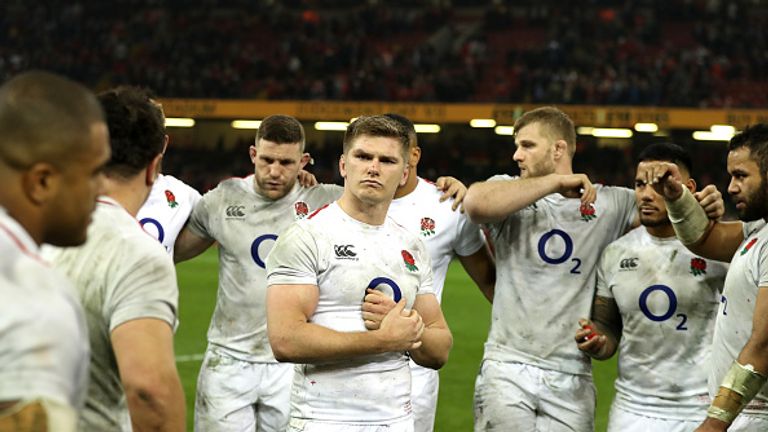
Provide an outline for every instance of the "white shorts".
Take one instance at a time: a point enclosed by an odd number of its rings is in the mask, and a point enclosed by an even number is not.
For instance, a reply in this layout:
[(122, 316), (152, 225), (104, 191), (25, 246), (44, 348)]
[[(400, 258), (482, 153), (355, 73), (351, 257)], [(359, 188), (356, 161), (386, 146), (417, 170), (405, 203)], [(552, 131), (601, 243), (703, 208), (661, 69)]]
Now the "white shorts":
[(764, 432), (768, 431), (768, 418), (740, 414), (728, 428), (728, 432)]
[(643, 416), (625, 410), (619, 407), (614, 403), (610, 411), (607, 432), (656, 432), (660, 431), (669, 432), (692, 432), (700, 425), (706, 416), (706, 412), (702, 412), (701, 418), (697, 420), (687, 420), (667, 419)]
[(411, 399), (413, 410), (415, 432), (433, 432), (437, 405), (439, 385), (439, 375), (437, 371), (417, 365), (411, 361), (412, 392)]
[(407, 419), (386, 425), (375, 425), (353, 424), (326, 422), (292, 418), (287, 431), (290, 432), (414, 432), (413, 417), (408, 417)]
[(245, 431), (282, 432), (286, 430), (290, 416), (290, 399), (294, 370), (294, 365), (289, 363), (253, 363), (239, 360), (212, 350), (208, 349), (204, 357), (198, 379), (195, 405), (194, 430), (199, 432), (222, 431)]
[(49, 399), (42, 399), (24, 400), (0, 412), (0, 431), (29, 432), (75, 432), (77, 428), (77, 412), (69, 406)]
[(475, 385), (474, 407), (476, 432), (486, 431), (555, 432), (592, 432), (594, 428), (595, 388), (591, 376), (569, 374), (514, 362), (501, 362), (485, 359), (482, 364)]

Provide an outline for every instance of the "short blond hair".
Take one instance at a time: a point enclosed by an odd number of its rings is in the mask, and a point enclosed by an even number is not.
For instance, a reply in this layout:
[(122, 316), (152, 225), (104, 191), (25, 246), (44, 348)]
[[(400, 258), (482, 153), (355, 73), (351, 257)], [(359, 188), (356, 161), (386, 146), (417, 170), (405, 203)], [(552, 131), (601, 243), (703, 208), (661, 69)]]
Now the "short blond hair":
[(568, 152), (571, 157), (575, 154), (576, 144), (576, 133), (574, 123), (568, 115), (556, 107), (550, 106), (546, 106), (531, 110), (525, 113), (515, 122), (514, 127), (515, 134), (524, 127), (533, 123), (537, 123), (544, 127), (543, 133), (547, 134), (553, 141), (563, 139), (567, 144)]

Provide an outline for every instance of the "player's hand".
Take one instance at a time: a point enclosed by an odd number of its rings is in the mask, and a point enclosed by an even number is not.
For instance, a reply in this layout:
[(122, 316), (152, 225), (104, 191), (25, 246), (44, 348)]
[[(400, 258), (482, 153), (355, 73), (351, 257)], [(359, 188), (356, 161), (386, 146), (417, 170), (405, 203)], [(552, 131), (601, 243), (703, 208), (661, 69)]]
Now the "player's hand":
[(643, 161), (638, 164), (637, 173), (637, 178), (642, 179), (649, 185), (653, 187), (655, 191), (668, 201), (673, 201), (677, 199), (682, 195), (684, 186), (681, 182), (681, 176), (678, 168), (676, 164), (670, 162), (652, 161)]
[(406, 300), (402, 298), (386, 315), (382, 321), (379, 330), (385, 343), (389, 346), (389, 351), (397, 352), (418, 349), (422, 344), (421, 339), (424, 329), (424, 323), (419, 313), (413, 309), (405, 310)]
[(606, 346), (607, 337), (604, 335), (598, 332), (594, 323), (586, 319), (580, 319), (579, 324), (580, 328), (577, 330), (574, 338), (577, 344), (578, 349), (591, 357), (595, 357), (600, 356), (602, 349)]
[(725, 211), (724, 204), (721, 192), (713, 185), (708, 185), (700, 191), (693, 193), (694, 196), (705, 211), (710, 220), (719, 220), (724, 215)]
[(729, 425), (722, 421), (713, 418), (707, 417), (706, 420), (693, 432), (722, 432), (727, 431)]
[(596, 199), (596, 191), (593, 185), (589, 179), (585, 174), (570, 174), (568, 175), (559, 175), (559, 188), (558, 192), (567, 197), (572, 198), (580, 198), (582, 205), (588, 205), (594, 203)]
[(435, 184), (438, 189), (443, 192), (443, 194), (438, 201), (442, 202), (450, 198), (454, 199), (452, 210), (455, 210), (460, 207), (462, 213), (464, 213), (463, 201), (467, 191), (467, 187), (462, 182), (455, 178), (450, 176), (444, 176), (438, 178)]
[(298, 174), (298, 181), (301, 186), (306, 187), (310, 187), (314, 186), (318, 184), (316, 177), (311, 173), (303, 169), (301, 169)]
[(371, 330), (375, 330), (379, 329), (382, 321), (386, 315), (396, 304), (392, 298), (380, 291), (368, 288), (366, 291), (366, 295), (362, 306), (362, 314), (366, 329)]

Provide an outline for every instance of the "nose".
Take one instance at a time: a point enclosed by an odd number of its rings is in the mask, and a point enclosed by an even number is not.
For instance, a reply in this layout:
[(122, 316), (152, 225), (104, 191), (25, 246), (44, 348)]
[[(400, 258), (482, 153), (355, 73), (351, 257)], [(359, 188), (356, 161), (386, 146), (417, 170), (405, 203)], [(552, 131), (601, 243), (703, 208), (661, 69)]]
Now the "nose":
[(735, 195), (739, 193), (739, 188), (737, 183), (735, 179), (732, 177), (729, 183), (728, 188), (727, 190), (730, 195)]
[(280, 176), (281, 172), (280, 167), (281, 169), (280, 163), (276, 162), (269, 165), (269, 173), (270, 177), (275, 178), (281, 177)]
[(523, 156), (522, 152), (520, 148), (517, 148), (514, 153), (513, 156), (513, 160), (517, 162), (521, 162), (523, 160)]
[(376, 158), (372, 158), (368, 166), (368, 173), (372, 175), (378, 175), (380, 171), (380, 161)]
[(642, 200), (646, 202), (649, 201), (653, 201), (655, 194), (656, 196), (655, 190), (651, 187), (647, 185), (643, 184), (645, 185), (638, 186), (638, 193), (641, 199)]

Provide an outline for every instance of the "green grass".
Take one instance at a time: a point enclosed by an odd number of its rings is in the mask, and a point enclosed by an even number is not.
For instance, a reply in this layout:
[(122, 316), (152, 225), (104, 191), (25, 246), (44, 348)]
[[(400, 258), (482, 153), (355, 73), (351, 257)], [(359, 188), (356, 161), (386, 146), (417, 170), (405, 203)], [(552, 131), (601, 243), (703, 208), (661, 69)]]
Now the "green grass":
[[(439, 399), (435, 430), (439, 432), (458, 432), (471, 431), (473, 426), (472, 398), (475, 378), (482, 356), (483, 344), (486, 338), (490, 319), (490, 306), (463, 271), (458, 263), (454, 262), (448, 272), (443, 301), (443, 309), (454, 336), (454, 346), (448, 363), (440, 372), (441, 378)], [(188, 356), (203, 353), (206, 345), (206, 333), (215, 302), (217, 282), (217, 252), (213, 248), (199, 257), (177, 266), (180, 289), (180, 326), (176, 335), (176, 357)], [(616, 374), (616, 360), (594, 363), (595, 384), (598, 392), (596, 420), (596, 432), (605, 431), (610, 404), (614, 393), (613, 384)], [(192, 431), (192, 424), (195, 389), (200, 360), (187, 360), (177, 363), (187, 399), (188, 430)]]

